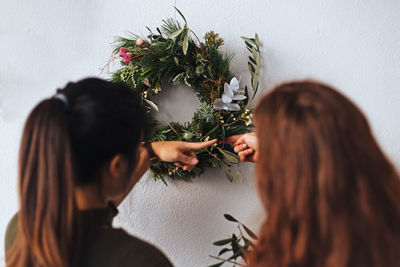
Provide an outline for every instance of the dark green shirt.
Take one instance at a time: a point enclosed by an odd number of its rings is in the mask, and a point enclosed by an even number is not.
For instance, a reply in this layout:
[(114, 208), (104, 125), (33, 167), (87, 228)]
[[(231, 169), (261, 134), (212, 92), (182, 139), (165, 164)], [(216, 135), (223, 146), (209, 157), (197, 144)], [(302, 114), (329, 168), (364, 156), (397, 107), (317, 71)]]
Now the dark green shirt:
[[(85, 232), (83, 236), (83, 249), (79, 258), (79, 266), (92, 267), (114, 266), (117, 267), (134, 266), (143, 267), (171, 267), (172, 265), (168, 259), (159, 249), (148, 243), (130, 235), (121, 229), (116, 229), (111, 227), (112, 220), (119, 211), (111, 204), (107, 209), (97, 209), (82, 211), (80, 215), (84, 224)], [(16, 214), (9, 223), (6, 233), (5, 246), (6, 251), (10, 248), (16, 237), (18, 226), (18, 214)]]

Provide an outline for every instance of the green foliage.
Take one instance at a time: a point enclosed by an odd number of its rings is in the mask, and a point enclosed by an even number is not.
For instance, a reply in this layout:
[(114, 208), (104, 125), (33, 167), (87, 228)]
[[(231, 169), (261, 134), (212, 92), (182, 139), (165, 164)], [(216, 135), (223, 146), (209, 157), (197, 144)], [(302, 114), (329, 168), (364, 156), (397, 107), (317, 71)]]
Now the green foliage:
[[(196, 142), (214, 139), (223, 140), (228, 136), (245, 133), (251, 130), (250, 110), (246, 109), (248, 99), (238, 101), (240, 111), (218, 111), (213, 108), (214, 100), (222, 96), (224, 84), (229, 82), (235, 76), (230, 70), (230, 64), (233, 56), (222, 53), (218, 48), (223, 44), (223, 40), (218, 34), (211, 31), (205, 35), (205, 42), (200, 41), (189, 27), (185, 18), (181, 12), (177, 10), (184, 22), (183, 26), (176, 20), (171, 18), (164, 20), (162, 25), (154, 32), (149, 29), (149, 35), (145, 38), (141, 38), (137, 35), (131, 33), (127, 38), (119, 37), (113, 54), (118, 58), (121, 48), (128, 59), (121, 60), (121, 68), (112, 74), (112, 81), (127, 83), (133, 90), (137, 90), (142, 96), (143, 103), (149, 110), (153, 109), (158, 111), (158, 105), (151, 99), (162, 90), (161, 85), (167, 82), (177, 85), (183, 84), (192, 88), (201, 102), (201, 108), (195, 113), (191, 122), (182, 124), (172, 122), (166, 127), (156, 129), (152, 138), (153, 141), (185, 141)], [(239, 160), (231, 145), (225, 144), (219, 144), (212, 147), (196, 152), (199, 162), (192, 171), (184, 171), (176, 167), (173, 163), (159, 162), (152, 164), (151, 170), (156, 180), (161, 180), (165, 183), (165, 176), (188, 181), (201, 175), (207, 167), (224, 168), (227, 178), (231, 181), (235, 180), (230, 167), (234, 164), (238, 164)], [(256, 43), (257, 37), (255, 41), (256, 56), (252, 53), (255, 63), (259, 58), (259, 47)], [(241, 89), (248, 97), (247, 88)]]
[[(225, 263), (232, 263), (239, 266), (247, 266), (236, 262), (241, 258), (246, 264), (246, 254), (254, 248), (254, 242), (259, 238), (249, 228), (240, 222), (230, 214), (224, 214), (225, 219), (231, 222), (237, 223), (239, 234), (233, 234), (228, 238), (222, 239), (214, 242), (213, 245), (218, 246), (223, 248), (219, 251), (218, 256), (209, 256), (213, 258), (219, 261), (219, 262), (208, 267), (221, 266)], [(232, 254), (230, 256), (226, 256), (226, 253)]]
[(251, 83), (253, 90), (253, 100), (255, 96), (259, 87), (259, 81), (261, 69), (260, 43), (259, 39), (257, 34), (255, 34), (255, 38), (251, 38), (243, 37), (244, 36), (240, 37), (245, 41), (246, 47), (251, 54), (249, 57), (248, 65), (251, 76)]

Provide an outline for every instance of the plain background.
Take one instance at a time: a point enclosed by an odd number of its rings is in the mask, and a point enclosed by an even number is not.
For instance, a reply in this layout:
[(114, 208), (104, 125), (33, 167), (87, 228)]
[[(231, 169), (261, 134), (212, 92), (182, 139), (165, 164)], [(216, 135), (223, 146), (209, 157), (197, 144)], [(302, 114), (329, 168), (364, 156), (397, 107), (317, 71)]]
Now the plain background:
[[(165, 18), (178, 16), (173, 9), (175, 3), (185, 15), (191, 28), (201, 37), (209, 30), (218, 31), (225, 40), (224, 51), (237, 54), (231, 68), (245, 85), (248, 80), (246, 50), (240, 36), (249, 36), (257, 32), (263, 44), (263, 82), (260, 96), (282, 81), (309, 78), (320, 80), (335, 86), (354, 101), (367, 115), (377, 139), (396, 166), (400, 167), (400, 89), (400, 2), (396, 0), (261, 0), (238, 1), (227, 0), (211, 1), (170, 1), (160, 0), (148, 1), (98, 0), (94, 1), (50, 0), (1, 0), (0, 5), (0, 238), (0, 258), (3, 258), (3, 246), (4, 232), (9, 219), (18, 209), (17, 190), (17, 157), (23, 124), (29, 112), (38, 101), (53, 94), (58, 87), (63, 87), (69, 80), (77, 80), (87, 76), (97, 76), (109, 58), (115, 36), (126, 35), (126, 31), (147, 35), (146, 26), (155, 29)], [(207, 256), (218, 252), (219, 248), (213, 246), (212, 242), (226, 237), (236, 230), (234, 225), (224, 220), (223, 213), (230, 213), (253, 228), (257, 230), (263, 217), (254, 184), (253, 165), (241, 164), (243, 183), (230, 184), (221, 170), (212, 170), (191, 183), (168, 180), (168, 187), (146, 175), (122, 204), (116, 224), (123, 227), (131, 233), (152, 242), (163, 250), (177, 267), (204, 266), (216, 262)], [(189, 121), (198, 102), (189, 88), (181, 87), (177, 88), (165, 87), (159, 101), (162, 112), (160, 120)]]

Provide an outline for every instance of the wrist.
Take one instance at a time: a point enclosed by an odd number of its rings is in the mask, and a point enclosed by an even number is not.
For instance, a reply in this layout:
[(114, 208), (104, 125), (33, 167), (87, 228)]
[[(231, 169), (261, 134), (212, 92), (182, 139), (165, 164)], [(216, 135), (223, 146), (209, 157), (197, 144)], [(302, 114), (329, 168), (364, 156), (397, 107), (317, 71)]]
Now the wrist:
[(142, 143), (143, 145), (143, 146), (147, 152), (149, 158), (151, 162), (156, 162), (160, 159), (155, 151), (155, 149), (154, 142), (150, 142), (146, 141)]

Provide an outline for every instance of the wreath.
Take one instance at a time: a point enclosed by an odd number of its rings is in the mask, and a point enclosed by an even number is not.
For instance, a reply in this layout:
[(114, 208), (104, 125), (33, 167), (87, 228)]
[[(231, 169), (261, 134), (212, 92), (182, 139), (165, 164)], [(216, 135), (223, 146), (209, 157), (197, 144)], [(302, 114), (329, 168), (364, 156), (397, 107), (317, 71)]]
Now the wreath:
[[(140, 93), (144, 105), (150, 110), (159, 111), (158, 105), (151, 99), (163, 90), (161, 86), (166, 82), (175, 85), (186, 85), (194, 90), (201, 103), (200, 108), (194, 113), (192, 121), (182, 124), (175, 122), (168, 122), (168, 126), (156, 128), (151, 137), (151, 141), (182, 141), (199, 142), (213, 139), (224, 140), (229, 136), (248, 132), (252, 129), (251, 116), (251, 110), (247, 107), (249, 103), (249, 90), (247, 86), (241, 87), (238, 80), (229, 68), (233, 56), (220, 51), (220, 47), (224, 44), (224, 40), (214, 31), (207, 32), (202, 42), (188, 26), (186, 19), (180, 11), (175, 8), (184, 21), (184, 25), (172, 18), (163, 21), (161, 28), (157, 28), (156, 34), (146, 27), (150, 31), (146, 39), (132, 33), (126, 38), (122, 37), (118, 38), (112, 58), (121, 58), (121, 67), (112, 74), (111, 81), (116, 82), (123, 82)], [(224, 169), (227, 177), (231, 182), (240, 178), (240, 173), (233, 174), (230, 167), (239, 163), (239, 159), (233, 151), (233, 146), (223, 143), (195, 152), (200, 162), (190, 171), (185, 171), (168, 162), (156, 162), (150, 168), (155, 180), (161, 180), (165, 183), (164, 177), (168, 175), (172, 178), (189, 181), (201, 175), (207, 167)], [(256, 94), (258, 89), (261, 64), (260, 49), (260, 42), (256, 33), (254, 38), (241, 37), (250, 53), (248, 65), (251, 76), (252, 100)]]

